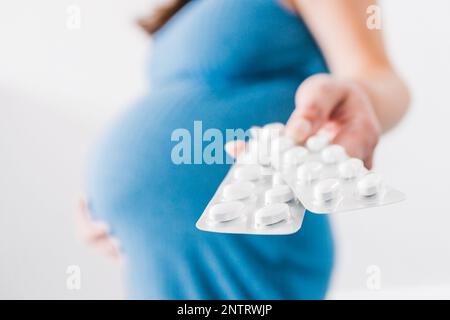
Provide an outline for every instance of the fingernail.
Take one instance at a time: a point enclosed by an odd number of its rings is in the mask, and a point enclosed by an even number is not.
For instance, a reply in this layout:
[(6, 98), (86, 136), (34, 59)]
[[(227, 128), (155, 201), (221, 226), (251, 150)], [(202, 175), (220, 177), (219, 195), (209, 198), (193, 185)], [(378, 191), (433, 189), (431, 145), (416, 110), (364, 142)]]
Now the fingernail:
[(307, 138), (311, 131), (312, 126), (310, 122), (310, 121), (307, 120), (303, 118), (298, 118), (300, 119), (296, 119), (287, 126), (286, 130), (288, 135), (292, 137), (295, 141), (300, 142), (304, 141)]

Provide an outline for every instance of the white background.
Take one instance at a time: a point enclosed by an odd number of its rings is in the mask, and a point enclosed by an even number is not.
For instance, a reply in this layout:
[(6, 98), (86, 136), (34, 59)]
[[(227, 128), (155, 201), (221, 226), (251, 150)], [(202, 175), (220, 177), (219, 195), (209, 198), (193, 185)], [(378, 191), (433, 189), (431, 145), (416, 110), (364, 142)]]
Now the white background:
[[(74, 231), (74, 210), (81, 187), (81, 175), (86, 151), (99, 129), (114, 115), (145, 90), (143, 65), (151, 49), (150, 41), (134, 24), (135, 19), (149, 10), (152, 0), (127, 1), (123, 0), (42, 0), (38, 1), (10, 0), (0, 4), (0, 298), (123, 298), (124, 293), (120, 269), (77, 240)], [(449, 172), (450, 156), (448, 138), (450, 134), (449, 76), (450, 72), (450, 2), (446, 0), (399, 0), (382, 2), (383, 27), (390, 53), (399, 70), (408, 81), (413, 94), (412, 111), (398, 128), (384, 137), (377, 151), (376, 168), (391, 183), (407, 193), (408, 199), (402, 204), (332, 217), (336, 237), (337, 257), (330, 298), (450, 298), (450, 227)], [(71, 291), (66, 288), (66, 267), (73, 264), (81, 266), (82, 275), (81, 290)], [(81, 10), (81, 28), (76, 31), (66, 28), (67, 6), (75, 3)], [(381, 290), (370, 290), (366, 283), (369, 276), (367, 270), (372, 264), (380, 268)]]

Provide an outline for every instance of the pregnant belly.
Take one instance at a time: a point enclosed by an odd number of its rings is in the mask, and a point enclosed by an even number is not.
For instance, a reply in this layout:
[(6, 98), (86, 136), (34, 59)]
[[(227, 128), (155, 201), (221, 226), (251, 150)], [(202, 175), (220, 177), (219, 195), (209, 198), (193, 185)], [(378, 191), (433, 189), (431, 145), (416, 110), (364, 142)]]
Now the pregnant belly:
[[(228, 167), (224, 165), (175, 165), (171, 159), (172, 150), (176, 143), (171, 140), (172, 133), (178, 128), (187, 129), (191, 134), (192, 140), (200, 138), (193, 135), (194, 120), (201, 125), (203, 132), (210, 128), (218, 129), (225, 134), (226, 129), (241, 128), (245, 130), (254, 125), (262, 125), (269, 122), (278, 121), (285, 122), (293, 109), (294, 96), (297, 82), (291, 81), (275, 81), (256, 85), (216, 88), (187, 83), (154, 91), (126, 111), (104, 134), (93, 153), (88, 169), (88, 186), (93, 194), (102, 194), (106, 191), (111, 194), (110, 198), (115, 201), (109, 203), (114, 207), (120, 207), (122, 199), (132, 199), (136, 202), (143, 190), (156, 192), (162, 196), (176, 198), (194, 198), (198, 200), (197, 190), (201, 187), (205, 196), (198, 202), (200, 206), (204, 205), (207, 197), (211, 194), (224, 175)], [(94, 207), (99, 205), (92, 201), (96, 214), (102, 215), (112, 211), (110, 206), (103, 209)]]
[[(228, 128), (243, 128), (275, 121), (285, 122), (293, 109), (294, 94), (298, 83), (290, 82), (273, 82), (261, 85), (214, 89), (205, 87), (187, 86), (166, 89), (155, 92), (132, 107), (107, 131), (95, 151), (89, 166), (87, 184), (87, 192), (93, 215), (108, 222), (113, 232), (121, 241), (130, 266), (135, 297), (170, 298), (261, 298), (302, 297), (296, 287), (304, 280), (301, 272), (318, 281), (316, 287), (309, 287), (310, 298), (319, 298), (323, 295), (328, 279), (331, 263), (331, 243), (327, 220), (322, 216), (310, 216), (306, 218), (302, 230), (297, 235), (281, 237), (255, 237), (226, 235), (201, 232), (195, 229), (195, 222), (228, 170), (228, 165), (222, 164), (209, 165), (205, 164), (175, 165), (171, 158), (171, 150), (176, 143), (171, 141), (171, 133), (180, 127), (192, 131), (194, 121), (202, 121), (203, 129), (216, 128), (222, 131)], [(281, 268), (281, 262), (287, 270), (269, 287), (266, 283), (272, 268)], [(198, 281), (190, 285), (193, 292), (183, 292), (186, 279), (195, 277)], [(268, 296), (257, 296), (258, 286), (265, 286)], [(254, 289), (249, 289), (245, 282), (254, 277)], [(144, 278), (148, 277), (151, 287), (140, 286)], [(230, 283), (217, 282), (217, 277), (225, 277)], [(236, 259), (228, 259), (231, 251)], [(196, 274), (185, 275), (188, 271)], [(242, 273), (236, 272), (241, 267)]]

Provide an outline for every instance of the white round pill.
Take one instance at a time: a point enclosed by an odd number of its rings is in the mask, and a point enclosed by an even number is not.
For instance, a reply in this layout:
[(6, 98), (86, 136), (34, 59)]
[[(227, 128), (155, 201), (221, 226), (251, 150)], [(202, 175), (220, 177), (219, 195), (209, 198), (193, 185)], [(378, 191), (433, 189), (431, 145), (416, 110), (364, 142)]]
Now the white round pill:
[(273, 174), (272, 183), (274, 186), (279, 185), (285, 185), (285, 180), (283, 178), (281, 173), (280, 172), (276, 172)]
[(250, 135), (252, 138), (253, 139), (257, 139), (263, 129), (261, 127), (257, 126), (252, 126), (249, 130)]
[(261, 169), (261, 173), (262, 177), (267, 178), (271, 178), (274, 173), (274, 169), (273, 171), (272, 167), (268, 166), (262, 166)]
[(358, 193), (362, 196), (363, 196), (367, 197), (376, 195), (380, 191), (382, 183), (382, 181), (381, 177), (377, 174), (372, 172), (373, 173), (369, 173), (360, 179), (357, 184)]
[(243, 181), (243, 182), (236, 183), (232, 183), (224, 186), (222, 193), (223, 197), (224, 200), (229, 201), (242, 200), (248, 198), (253, 195), (255, 189), (255, 185), (252, 183), (247, 181)]
[(315, 135), (310, 137), (306, 142), (306, 145), (309, 150), (313, 152), (318, 152), (328, 145), (329, 141), (328, 137), (322, 134), (318, 134), (320, 135)]
[(272, 165), (276, 168), (280, 168), (282, 159), (282, 154), (289, 149), (295, 145), (294, 141), (290, 138), (285, 136), (281, 136), (283, 137), (276, 138), (271, 141), (270, 150), (270, 160)]
[(339, 193), (340, 188), (340, 184), (338, 180), (330, 178), (331, 179), (326, 179), (319, 182), (317, 184), (314, 188), (314, 196), (316, 200), (325, 202), (330, 201), (336, 198), (338, 193)]
[(260, 137), (262, 141), (267, 141), (277, 137), (279, 137), (283, 134), (284, 130), (284, 125), (281, 123), (276, 123), (270, 123), (264, 126), (260, 132)]
[(296, 146), (286, 151), (283, 156), (283, 164), (288, 167), (298, 166), (299, 165), (305, 162), (306, 159), (308, 155), (308, 150), (305, 148), (301, 146)]
[(364, 166), (362, 160), (361, 160), (357, 158), (351, 158), (341, 163), (338, 168), (339, 176), (344, 179), (352, 179), (358, 176), (362, 170)]
[(271, 141), (271, 153), (280, 153), (284, 152), (295, 145), (295, 142), (290, 138), (286, 136), (283, 136), (276, 138)]
[[(270, 165), (270, 158), (267, 153), (267, 143), (260, 142), (257, 140), (250, 140), (247, 144), (247, 150), (246, 155), (247, 153), (252, 162), (247, 162), (245, 163), (252, 164)], [(238, 157), (238, 161), (241, 156), (241, 153)], [(245, 162), (240, 162), (243, 163)]]
[(259, 143), (257, 139), (253, 139), (249, 141), (248, 140), (247, 147), (248, 153), (253, 154), (258, 154), (260, 147)]
[(257, 163), (263, 166), (269, 166), (271, 162), (270, 156), (265, 154), (260, 154), (262, 153), (258, 154), (257, 159), (256, 158)]
[(345, 150), (342, 146), (334, 144), (334, 145), (327, 146), (326, 148), (322, 150), (321, 155), (322, 161), (327, 164), (334, 164), (344, 160), (347, 156)]
[(245, 206), (244, 204), (238, 201), (234, 201), (232, 202), (227, 202), (215, 204), (209, 209), (208, 216), (209, 219), (214, 222), (224, 222), (233, 220), (238, 218), (242, 216), (244, 212)]
[(272, 122), (274, 123), (269, 123), (265, 125), (264, 124), (263, 130), (272, 132), (276, 132), (280, 134), (283, 133), (285, 127), (283, 123), (279, 122)]
[(240, 164), (241, 165), (253, 165), (257, 163), (257, 160), (256, 155), (252, 154), (253, 153), (241, 152), (236, 159), (236, 163)]
[(265, 192), (265, 200), (266, 204), (277, 203), (283, 203), (291, 201), (294, 197), (293, 193), (291, 189), (291, 188), (286, 185), (280, 185), (274, 187), (270, 189)]
[(238, 167), (237, 167), (234, 172), (234, 177), (236, 180), (245, 181), (253, 181), (258, 180), (261, 176), (261, 167), (258, 165), (243, 165)]
[(313, 161), (302, 164), (297, 170), (297, 179), (303, 182), (310, 182), (319, 178), (321, 174), (323, 169), (323, 165), (320, 162), (316, 161)]
[(255, 222), (257, 226), (265, 226), (274, 224), (280, 222), (289, 218), (289, 206), (285, 203), (277, 203), (273, 204), (270, 204), (259, 209), (255, 213)]

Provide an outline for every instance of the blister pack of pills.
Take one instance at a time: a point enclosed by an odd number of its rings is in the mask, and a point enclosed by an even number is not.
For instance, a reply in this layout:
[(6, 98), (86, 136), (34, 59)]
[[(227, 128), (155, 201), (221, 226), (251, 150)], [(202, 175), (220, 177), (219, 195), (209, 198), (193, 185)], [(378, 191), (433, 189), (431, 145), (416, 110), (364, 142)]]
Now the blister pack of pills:
[(301, 227), (305, 208), (317, 214), (342, 212), (390, 204), (401, 201), (405, 198), (404, 194), (384, 183), (380, 175), (366, 169), (360, 159), (349, 157), (342, 146), (330, 144), (327, 136), (319, 134), (309, 138), (304, 146), (296, 145), (293, 140), (284, 135), (284, 125), (280, 123), (274, 123), (261, 127), (255, 127), (250, 130), (252, 138), (248, 143), (245, 151), (239, 156), (198, 221), (196, 225), (200, 230), (227, 233), (268, 234), (289, 234), (297, 232)]
[(366, 169), (360, 159), (349, 157), (342, 146), (334, 144), (329, 144), (328, 136), (319, 134), (311, 137), (306, 141), (305, 146), (296, 145), (288, 137), (281, 135), (273, 140), (271, 144), (279, 146), (271, 151), (271, 164), (282, 173), (282, 177), (293, 190), (295, 194), (304, 207), (314, 213), (335, 213), (391, 204), (404, 200), (404, 194), (386, 184), (378, 173)]
[(305, 209), (295, 196), (293, 190), (286, 184), (281, 175), (268, 163), (257, 159), (254, 152), (246, 151), (236, 161), (221, 184), (196, 225), (199, 230), (226, 233), (236, 233), (270, 235), (278, 235), (295, 233), (301, 228)]

